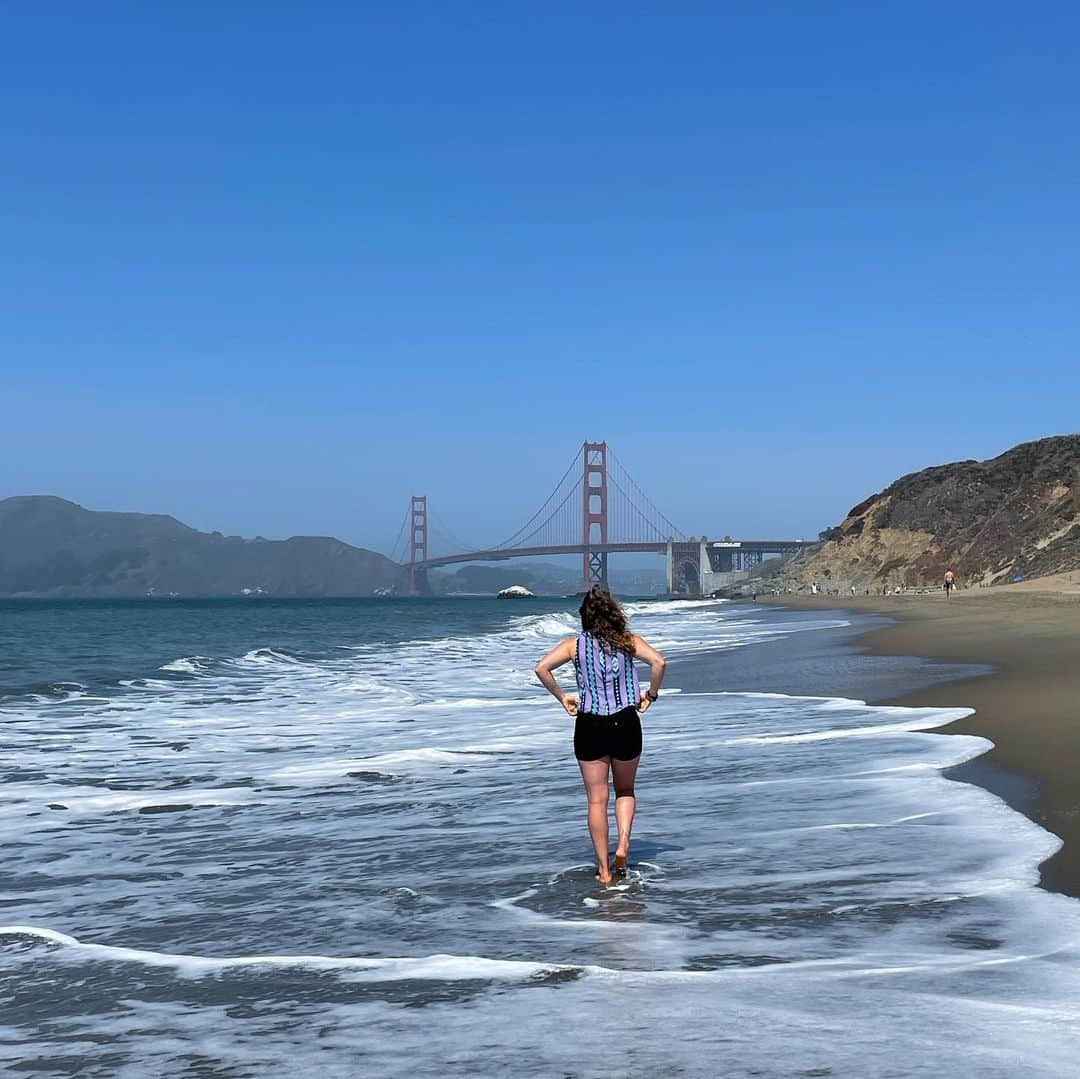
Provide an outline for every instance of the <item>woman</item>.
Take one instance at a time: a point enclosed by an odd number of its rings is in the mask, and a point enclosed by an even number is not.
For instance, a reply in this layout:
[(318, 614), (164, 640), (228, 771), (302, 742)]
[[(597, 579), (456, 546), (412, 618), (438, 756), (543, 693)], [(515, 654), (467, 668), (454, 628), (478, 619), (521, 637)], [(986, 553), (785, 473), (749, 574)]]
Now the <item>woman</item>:
[[(597, 856), (600, 883), (606, 886), (613, 880), (608, 861), (609, 825), (608, 819), (609, 771), (613, 773), (616, 796), (615, 811), (618, 833), (614, 871), (624, 876), (636, 804), (634, 781), (643, 744), (639, 712), (645, 712), (657, 698), (667, 661), (641, 638), (630, 633), (625, 614), (615, 599), (603, 588), (595, 585), (586, 595), (580, 607), (582, 633), (561, 642), (538, 662), (534, 671), (547, 690), (560, 701), (568, 714), (575, 717), (574, 747), (588, 797), (588, 825)], [(579, 693), (564, 694), (552, 672), (569, 661), (574, 663)], [(650, 664), (651, 678), (649, 691), (642, 694), (633, 662), (635, 658)]]

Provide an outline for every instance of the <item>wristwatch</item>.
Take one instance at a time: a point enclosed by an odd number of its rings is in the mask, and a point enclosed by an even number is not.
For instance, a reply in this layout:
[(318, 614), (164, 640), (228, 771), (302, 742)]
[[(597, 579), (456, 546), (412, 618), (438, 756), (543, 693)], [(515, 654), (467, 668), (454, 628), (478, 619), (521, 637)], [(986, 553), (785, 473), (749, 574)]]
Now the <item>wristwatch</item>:
[(651, 689), (646, 692), (647, 697), (650, 701), (654, 702), (657, 700), (659, 695), (657, 691)]

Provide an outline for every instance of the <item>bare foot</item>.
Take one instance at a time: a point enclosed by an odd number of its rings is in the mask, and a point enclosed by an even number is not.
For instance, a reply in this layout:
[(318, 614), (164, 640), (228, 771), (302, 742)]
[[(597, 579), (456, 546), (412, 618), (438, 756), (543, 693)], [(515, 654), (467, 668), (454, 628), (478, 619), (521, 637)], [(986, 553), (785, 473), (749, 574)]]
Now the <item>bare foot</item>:
[(614, 864), (615, 874), (619, 876), (624, 876), (627, 870), (628, 856), (626, 851), (617, 851), (615, 855), (615, 862)]
[(607, 866), (599, 867), (598, 878), (601, 886), (606, 887), (612, 883), (613, 877)]

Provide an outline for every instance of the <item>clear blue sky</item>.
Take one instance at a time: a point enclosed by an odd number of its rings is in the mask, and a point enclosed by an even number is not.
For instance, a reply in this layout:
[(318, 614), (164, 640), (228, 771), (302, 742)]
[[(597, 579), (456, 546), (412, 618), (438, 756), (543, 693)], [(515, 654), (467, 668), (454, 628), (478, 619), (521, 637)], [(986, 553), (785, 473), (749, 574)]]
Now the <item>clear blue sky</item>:
[(530, 514), (585, 438), (607, 439), (659, 506), (688, 532), (811, 535), (899, 474), (950, 459), (990, 456), (1020, 441), (1077, 429), (1080, 253), (1080, 9), (1070, 3), (612, 4), (103, 3), (6, 4), (0, 13), (0, 356), (3, 396), (1, 495), (52, 492), (94, 507), (169, 512), (198, 527), (245, 534), (326, 533), (387, 550), (413, 493), (426, 493), (453, 531), (485, 542), (509, 533)]

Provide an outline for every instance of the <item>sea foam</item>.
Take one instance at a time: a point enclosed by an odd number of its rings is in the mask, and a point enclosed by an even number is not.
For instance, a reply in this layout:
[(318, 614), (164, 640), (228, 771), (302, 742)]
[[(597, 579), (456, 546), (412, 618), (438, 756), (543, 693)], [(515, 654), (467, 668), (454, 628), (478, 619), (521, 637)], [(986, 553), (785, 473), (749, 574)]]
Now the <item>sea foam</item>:
[[(406, 633), (388, 642), (321, 641), (305, 660), (273, 648), (173, 661), (172, 678), (130, 679), (112, 694), (63, 703), (54, 698), (4, 703), (0, 836), (8, 845), (0, 967), (11, 1005), (0, 1020), (0, 1064), (47, 1067), (72, 1052), (111, 1074), (174, 1074), (189, 1067), (194, 1045), (208, 1067), (250, 1076), (316, 1065), (322, 1074), (580, 1074), (595, 1060), (610, 1073), (759, 1075), (962, 1076), (1069, 1075), (1080, 1045), (1080, 918), (1076, 902), (1038, 890), (1038, 865), (1059, 842), (983, 789), (944, 778), (943, 770), (986, 751), (986, 739), (933, 732), (965, 710), (883, 708), (841, 698), (678, 692), (680, 658), (843, 624), (826, 616), (813, 622), (725, 603), (632, 605), (635, 628), (669, 653), (668, 692), (647, 713), (631, 874), (615, 888), (600, 888), (590, 867), (581, 782), (571, 751), (573, 723), (536, 683), (531, 666), (548, 646), (574, 630), (573, 610), (522, 615), (517, 607), (489, 632)], [(597, 1057), (597, 1046), (625, 1045), (632, 1056)], [(92, 1015), (60, 1002), (93, 998)]]

